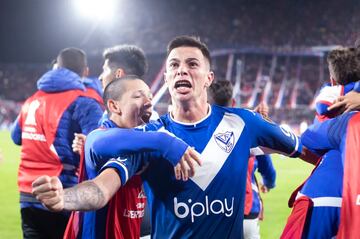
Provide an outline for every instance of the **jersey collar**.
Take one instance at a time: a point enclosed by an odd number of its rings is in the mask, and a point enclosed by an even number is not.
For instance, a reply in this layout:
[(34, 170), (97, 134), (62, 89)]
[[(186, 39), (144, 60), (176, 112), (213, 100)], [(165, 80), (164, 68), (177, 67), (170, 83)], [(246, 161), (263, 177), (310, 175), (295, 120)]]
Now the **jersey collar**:
[(212, 112), (212, 107), (208, 104), (207, 103), (208, 107), (208, 112), (206, 116), (200, 120), (196, 122), (192, 122), (188, 123), (175, 120), (171, 112), (168, 114), (170, 119), (170, 120), (179, 125), (190, 127), (199, 127), (205, 124), (207, 125), (207, 118), (208, 120)]

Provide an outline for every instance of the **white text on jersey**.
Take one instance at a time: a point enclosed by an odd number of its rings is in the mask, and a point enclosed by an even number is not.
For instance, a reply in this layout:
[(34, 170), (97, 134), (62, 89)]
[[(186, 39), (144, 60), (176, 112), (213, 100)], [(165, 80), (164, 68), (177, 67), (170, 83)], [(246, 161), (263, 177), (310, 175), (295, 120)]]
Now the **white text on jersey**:
[(227, 198), (222, 201), (218, 199), (209, 202), (208, 196), (205, 196), (205, 203), (200, 202), (196, 202), (192, 203), (192, 199), (188, 199), (188, 204), (184, 202), (179, 202), (177, 197), (174, 198), (174, 209), (175, 215), (179, 218), (186, 218), (190, 213), (191, 221), (194, 223), (195, 217), (199, 217), (204, 215), (217, 214), (225, 214), (226, 218), (232, 216), (233, 212), (234, 201), (234, 197), (231, 198), (231, 205)]

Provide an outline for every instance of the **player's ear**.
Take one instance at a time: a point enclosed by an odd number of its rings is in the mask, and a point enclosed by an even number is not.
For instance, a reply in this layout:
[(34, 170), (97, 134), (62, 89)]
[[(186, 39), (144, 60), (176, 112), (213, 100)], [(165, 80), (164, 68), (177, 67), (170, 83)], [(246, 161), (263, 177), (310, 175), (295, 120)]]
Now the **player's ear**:
[(214, 73), (213, 71), (209, 71), (207, 75), (207, 81), (205, 83), (205, 87), (207, 87), (207, 88), (211, 86), (209, 85), (211, 85), (213, 81), (215, 76), (214, 77)]
[(109, 99), (107, 102), (107, 107), (111, 113), (117, 114), (121, 114), (121, 109), (119, 104), (117, 103), (119, 102), (112, 99)]
[(118, 68), (115, 72), (115, 78), (119, 79), (120, 78), (124, 76), (125, 76), (125, 72), (122, 68)]

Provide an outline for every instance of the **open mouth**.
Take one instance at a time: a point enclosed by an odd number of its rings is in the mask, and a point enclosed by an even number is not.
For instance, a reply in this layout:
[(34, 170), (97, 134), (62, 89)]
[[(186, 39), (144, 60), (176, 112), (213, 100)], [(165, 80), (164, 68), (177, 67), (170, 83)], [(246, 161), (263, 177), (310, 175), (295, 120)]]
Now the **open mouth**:
[(192, 86), (190, 82), (186, 80), (180, 80), (176, 82), (174, 86), (175, 89), (177, 89), (181, 87), (190, 88), (192, 88)]
[(141, 117), (141, 118), (144, 123), (148, 123), (150, 119), (151, 116), (151, 112), (144, 112)]

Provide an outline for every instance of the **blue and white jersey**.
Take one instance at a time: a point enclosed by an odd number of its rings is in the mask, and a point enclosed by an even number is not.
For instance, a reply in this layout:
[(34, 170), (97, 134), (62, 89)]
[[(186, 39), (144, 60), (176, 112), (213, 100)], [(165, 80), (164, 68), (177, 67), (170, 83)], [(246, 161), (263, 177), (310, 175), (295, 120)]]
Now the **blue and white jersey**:
[(299, 140), (294, 134), (283, 129), (277, 125), (266, 121), (258, 114), (248, 110), (212, 106), (207, 116), (199, 122), (188, 124), (175, 121), (169, 114), (161, 117), (158, 121), (145, 126), (143, 130), (154, 131), (168, 130), (201, 153), (202, 166), (196, 168), (196, 172), (194, 177), (185, 182), (175, 179), (173, 167), (169, 162), (163, 159), (152, 160), (148, 168), (142, 175), (147, 190), (149, 206), (151, 212), (152, 232), (152, 238), (238, 238), (242, 237), (245, 189), (248, 159), (251, 151), (259, 153), (271, 149), (282, 152), (292, 157), (297, 157), (301, 151), (302, 146)]
[[(93, 131), (87, 136), (85, 147), (85, 171), (82, 180), (92, 179), (99, 175), (104, 165), (117, 169), (123, 186), (128, 181), (129, 175), (133, 175), (147, 163), (147, 159), (156, 157), (145, 157), (146, 154), (160, 155), (168, 160), (174, 165), (179, 161), (186, 150), (188, 146), (181, 140), (163, 132), (143, 132), (132, 129), (119, 128), (113, 121), (107, 119), (102, 122), (102, 128)], [(105, 238), (107, 221), (115, 219), (108, 216), (108, 204), (104, 207), (96, 211), (82, 212), (79, 238)], [(136, 200), (136, 198), (129, 197), (129, 200)]]

